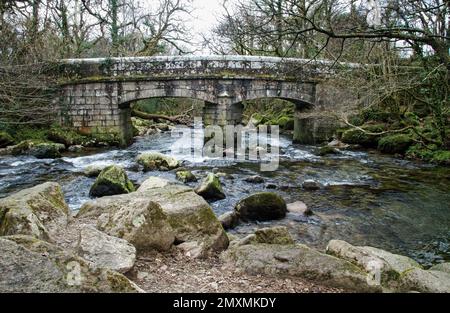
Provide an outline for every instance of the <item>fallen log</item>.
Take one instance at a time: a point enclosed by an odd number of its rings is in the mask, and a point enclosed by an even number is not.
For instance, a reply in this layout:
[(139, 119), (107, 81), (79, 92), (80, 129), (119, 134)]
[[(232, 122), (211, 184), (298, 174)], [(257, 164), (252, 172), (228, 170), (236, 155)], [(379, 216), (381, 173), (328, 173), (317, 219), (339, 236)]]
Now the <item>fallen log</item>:
[(173, 116), (169, 116), (160, 114), (153, 114), (147, 113), (134, 109), (132, 109), (132, 116), (137, 117), (148, 120), (159, 120), (157, 119), (166, 120), (175, 123), (180, 124), (184, 124), (186, 125), (190, 123), (192, 118), (187, 114), (193, 110), (194, 109), (191, 109), (187, 111), (180, 115)]

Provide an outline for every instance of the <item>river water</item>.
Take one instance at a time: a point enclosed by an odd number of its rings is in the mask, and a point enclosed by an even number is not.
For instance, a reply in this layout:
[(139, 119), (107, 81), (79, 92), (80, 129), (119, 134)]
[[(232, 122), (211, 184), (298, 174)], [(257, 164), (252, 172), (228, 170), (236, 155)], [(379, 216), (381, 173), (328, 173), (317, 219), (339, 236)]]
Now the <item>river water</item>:
[[(217, 216), (232, 209), (238, 200), (254, 192), (267, 190), (265, 184), (272, 183), (278, 187), (273, 190), (281, 195), (287, 202), (302, 201), (316, 213), (309, 217), (290, 213), (282, 220), (259, 223), (242, 224), (231, 232), (243, 235), (253, 232), (256, 228), (274, 225), (285, 225), (298, 242), (323, 249), (330, 239), (343, 239), (355, 245), (369, 245), (409, 256), (426, 266), (445, 261), (450, 261), (450, 168), (427, 165), (394, 158), (369, 151), (344, 151), (340, 154), (320, 157), (315, 154), (316, 147), (293, 144), (288, 136), (280, 136), (280, 163), (277, 171), (261, 172), (259, 163), (253, 161), (239, 162), (232, 160), (194, 158), (188, 154), (172, 152), (170, 147), (177, 139), (167, 132), (144, 137), (137, 137), (134, 143), (126, 149), (109, 149), (86, 151), (82, 154), (68, 154), (59, 159), (38, 159), (28, 156), (0, 156), (0, 197), (5, 197), (10, 193), (48, 181), (55, 181), (61, 184), (68, 204), (74, 213), (89, 199), (88, 192), (95, 179), (83, 176), (83, 169), (89, 165), (101, 165), (118, 164), (123, 166), (134, 183), (141, 184), (148, 176), (159, 176), (174, 180), (175, 172), (141, 172), (135, 162), (136, 156), (145, 151), (156, 151), (172, 155), (184, 162), (184, 166), (200, 177), (213, 169), (230, 175), (221, 178), (226, 195), (226, 199), (210, 203)], [(320, 190), (308, 191), (301, 188), (302, 182), (307, 179), (313, 179), (324, 185)], [(257, 174), (266, 179), (264, 184), (254, 184), (243, 181), (246, 177)], [(189, 185), (195, 187), (196, 182)]]

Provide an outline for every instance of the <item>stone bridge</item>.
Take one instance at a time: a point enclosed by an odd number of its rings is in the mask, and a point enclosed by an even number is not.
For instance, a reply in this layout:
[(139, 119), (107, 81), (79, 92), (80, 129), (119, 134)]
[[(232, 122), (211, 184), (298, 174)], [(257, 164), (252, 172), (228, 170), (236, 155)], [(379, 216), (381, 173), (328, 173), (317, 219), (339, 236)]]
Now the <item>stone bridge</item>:
[(131, 113), (130, 104), (138, 100), (158, 97), (183, 97), (201, 100), (205, 102), (203, 119), (205, 124), (223, 125), (240, 123), (242, 118), (242, 101), (263, 98), (279, 98), (293, 102), (296, 106), (295, 133), (294, 139), (304, 143), (314, 143), (315, 139), (301, 133), (312, 125), (302, 125), (298, 120), (302, 112), (309, 112), (318, 106), (330, 106), (336, 97), (321, 86), (325, 78), (334, 73), (330, 69), (331, 62), (310, 60), (252, 56), (159, 56), (149, 57), (100, 58), (92, 59), (69, 59), (60, 61), (58, 68), (61, 90), (59, 97), (56, 101), (62, 125), (74, 127), (83, 133), (115, 134), (125, 146), (132, 139)]

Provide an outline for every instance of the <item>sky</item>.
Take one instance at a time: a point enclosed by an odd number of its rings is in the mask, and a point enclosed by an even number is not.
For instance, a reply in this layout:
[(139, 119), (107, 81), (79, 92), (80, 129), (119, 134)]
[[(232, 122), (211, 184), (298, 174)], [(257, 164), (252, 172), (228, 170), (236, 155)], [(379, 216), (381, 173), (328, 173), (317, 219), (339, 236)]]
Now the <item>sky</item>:
[[(193, 0), (192, 5), (194, 9), (190, 23), (192, 27), (192, 32), (194, 35), (194, 41), (201, 42), (202, 38), (202, 34), (206, 34), (217, 22), (217, 18), (219, 17), (222, 10), (222, 0)], [(204, 54), (208, 53), (208, 50), (196, 51), (195, 54)]]

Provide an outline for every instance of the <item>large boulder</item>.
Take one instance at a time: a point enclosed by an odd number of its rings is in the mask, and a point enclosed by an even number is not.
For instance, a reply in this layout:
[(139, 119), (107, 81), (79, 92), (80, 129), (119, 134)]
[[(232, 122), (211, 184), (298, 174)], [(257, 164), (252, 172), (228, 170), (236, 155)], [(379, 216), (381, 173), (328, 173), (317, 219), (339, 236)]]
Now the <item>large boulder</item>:
[(415, 268), (404, 273), (399, 281), (399, 285), (396, 291), (405, 292), (409, 292), (413, 291), (415, 292), (438, 293), (450, 293), (450, 273), (444, 272), (442, 271), (426, 270)]
[(358, 266), (372, 276), (375, 281), (387, 291), (398, 291), (403, 292), (408, 291), (431, 292), (450, 292), (450, 274), (443, 271), (432, 269), (426, 271), (415, 261), (405, 256), (394, 254), (384, 250), (368, 246), (354, 246), (342, 240), (331, 240), (328, 244), (327, 249), (327, 253), (348, 261)]
[(446, 263), (442, 263), (434, 265), (429, 269), (433, 271), (438, 271), (445, 272), (450, 274), (450, 262), (444, 262)]
[(102, 231), (112, 236), (123, 238), (135, 246), (138, 251), (142, 251), (155, 249), (160, 250), (169, 250), (175, 239), (175, 234), (169, 222), (168, 216), (163, 211), (161, 206), (149, 197), (143, 197), (136, 193), (131, 194), (118, 195), (99, 198), (93, 201), (86, 202), (80, 209), (77, 215), (77, 218), (97, 219), (97, 228)]
[(95, 266), (113, 270), (122, 273), (128, 272), (134, 265), (136, 258), (136, 248), (125, 240), (116, 237), (110, 236), (98, 230), (92, 226), (85, 226), (81, 229), (77, 247), (77, 251), (78, 255), (88, 261), (92, 262)]
[(354, 290), (361, 292), (372, 291), (380, 291), (379, 287), (371, 285), (367, 278), (367, 274), (357, 266), (347, 261), (325, 254), (301, 244), (248, 244), (244, 245), (236, 245), (224, 252), (222, 256), (228, 266), (236, 267), (251, 275), (262, 275), (288, 277), (299, 277), (321, 283), (325, 285)]
[(1, 131), (0, 132), (0, 148), (3, 148), (12, 145), (14, 142), (14, 138), (13, 140), (12, 136), (5, 132)]
[(137, 158), (137, 163), (143, 166), (144, 171), (161, 170), (169, 170), (174, 169), (180, 166), (179, 161), (172, 157), (156, 152), (150, 153), (144, 153), (140, 154)]
[(256, 193), (240, 200), (235, 206), (235, 210), (239, 215), (242, 220), (247, 221), (256, 220), (261, 221), (277, 219), (280, 219), (285, 217), (287, 211), (287, 207), (285, 202), (283, 198), (277, 194), (272, 192), (259, 192), (261, 193)]
[(28, 235), (45, 240), (50, 240), (53, 235), (67, 226), (67, 222), (69, 210), (64, 198), (60, 185), (52, 182), (48, 182), (31, 188), (25, 189), (0, 200), (0, 236), (20, 234)]
[(211, 200), (220, 200), (225, 198), (226, 197), (222, 189), (222, 187), (219, 178), (213, 173), (208, 173), (208, 175), (204, 178), (200, 184), (195, 190), (196, 193), (206, 199)]
[(92, 266), (83, 259), (56, 246), (29, 236), (18, 235), (20, 236), (8, 236), (0, 238), (0, 291), (5, 292), (121, 292), (143, 292), (140, 288), (121, 274), (111, 270)]
[[(190, 188), (180, 184), (169, 183), (160, 188), (153, 183), (156, 179), (152, 179), (152, 183), (148, 184), (144, 181), (138, 191), (125, 195), (105, 197), (85, 203), (78, 213), (78, 217), (98, 218), (97, 228), (111, 235), (125, 239), (135, 246), (138, 250), (153, 249), (167, 250), (172, 243), (180, 244), (189, 242), (192, 249), (197, 248), (201, 251), (199, 256), (203, 256), (212, 251), (222, 251), (228, 247), (228, 239), (222, 226), (207, 202)], [(163, 179), (158, 183), (164, 183)]]
[(199, 248), (201, 252), (198, 256), (203, 256), (212, 251), (221, 251), (227, 248), (228, 244), (228, 238), (220, 222), (207, 202), (190, 188), (186, 186), (174, 184), (161, 188), (146, 189), (140, 193), (161, 205), (163, 212), (168, 215), (169, 222), (175, 233), (175, 242), (180, 243), (192, 242)]
[(380, 283), (386, 285), (396, 281), (403, 272), (416, 268), (422, 268), (419, 264), (413, 260), (407, 257), (390, 253), (386, 251), (372, 247), (366, 246), (354, 246), (342, 240), (331, 240), (328, 244), (326, 249), (327, 253), (349, 261), (359, 266), (366, 271), (374, 273), (374, 275), (379, 275)]
[(133, 183), (129, 180), (125, 170), (121, 167), (115, 165), (111, 165), (103, 169), (98, 176), (95, 182), (91, 188), (89, 194), (90, 196), (97, 197), (127, 193), (135, 191)]

